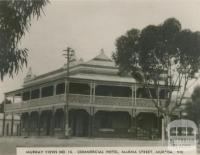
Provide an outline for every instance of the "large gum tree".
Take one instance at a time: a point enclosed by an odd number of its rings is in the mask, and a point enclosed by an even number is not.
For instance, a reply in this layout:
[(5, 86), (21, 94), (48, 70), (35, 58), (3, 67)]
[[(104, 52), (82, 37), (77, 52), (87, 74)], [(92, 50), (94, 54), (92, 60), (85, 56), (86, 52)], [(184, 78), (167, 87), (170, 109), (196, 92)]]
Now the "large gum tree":
[(27, 64), (27, 55), (28, 49), (26, 48), (19, 48), (19, 43), (21, 39), (25, 34), (26, 30), (27, 31), (31, 24), (31, 19), (36, 16), (38, 18), (41, 14), (41, 12), (45, 6), (49, 1), (47, 0), (4, 0), (0, 1), (0, 79), (3, 80), (4, 76), (7, 75), (13, 77), (14, 73), (18, 73), (18, 72), (23, 66)]
[[(123, 35), (119, 37), (116, 41), (116, 51), (113, 53), (113, 57), (116, 63), (119, 67), (119, 72), (122, 74), (129, 74), (143, 85), (149, 96), (152, 100), (155, 106), (163, 116), (165, 121), (165, 127), (170, 120), (171, 116), (175, 113), (176, 109), (182, 105), (183, 99), (187, 89), (189, 81), (192, 79), (199, 70), (200, 66), (200, 32), (193, 32), (188, 29), (182, 29), (180, 23), (177, 19), (173, 18), (169, 18), (159, 25), (149, 25), (142, 29), (141, 31), (136, 29), (132, 29), (128, 31)], [(162, 85), (165, 87), (165, 100), (160, 101), (157, 99), (159, 94), (159, 86)], [(152, 95), (151, 91), (152, 87), (155, 89), (155, 93), (156, 97)]]

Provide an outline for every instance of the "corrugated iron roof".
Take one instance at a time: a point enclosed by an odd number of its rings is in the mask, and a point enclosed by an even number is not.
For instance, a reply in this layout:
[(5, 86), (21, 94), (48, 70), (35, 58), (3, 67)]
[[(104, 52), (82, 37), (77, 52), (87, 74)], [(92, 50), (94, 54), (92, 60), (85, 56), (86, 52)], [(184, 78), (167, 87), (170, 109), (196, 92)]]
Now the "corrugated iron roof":
[(126, 77), (116, 76), (112, 75), (114, 76), (108, 75), (110, 76), (98, 74), (76, 74), (72, 76), (70, 76), (71, 78), (84, 79), (94, 80), (105, 81), (121, 82), (128, 83), (135, 83), (137, 82), (134, 78), (130, 77)]

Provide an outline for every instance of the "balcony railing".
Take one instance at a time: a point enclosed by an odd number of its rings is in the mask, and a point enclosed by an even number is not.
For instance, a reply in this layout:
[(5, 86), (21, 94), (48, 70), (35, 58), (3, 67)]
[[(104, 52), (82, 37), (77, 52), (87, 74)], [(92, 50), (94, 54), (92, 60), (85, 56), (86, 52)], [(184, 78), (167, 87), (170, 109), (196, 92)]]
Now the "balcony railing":
[[(130, 97), (122, 97), (102, 96), (94, 96), (94, 98), (90, 98), (93, 96), (87, 95), (73, 94), (69, 94), (69, 105), (78, 105), (82, 104), (84, 105), (91, 104), (98, 105), (117, 106), (128, 106), (133, 107), (131, 106), (137, 107), (135, 106), (140, 107), (151, 108), (155, 107), (153, 101), (150, 99), (139, 98), (135, 99)], [(5, 106), (5, 110), (6, 112), (11, 111), (16, 111), (21, 109), (37, 108), (35, 107), (39, 108), (42, 106), (50, 106), (58, 104), (65, 104), (66, 100), (65, 97), (66, 97), (63, 93), (62, 95), (58, 95), (47, 97), (29, 100), (27, 101), (23, 101), (19, 103), (7, 104)]]
[(132, 104), (132, 99), (129, 97), (119, 97), (103, 96), (95, 96), (95, 101), (94, 103), (98, 105), (105, 105), (120, 106), (132, 106), (133, 102)]
[(57, 95), (55, 96), (46, 97), (42, 98), (34, 99), (26, 101), (23, 101), (19, 103), (7, 104), (5, 107), (5, 111), (15, 110), (20, 109), (26, 109), (34, 107), (38, 107), (48, 105), (46, 106), (54, 104), (61, 102), (64, 102), (64, 95)]
[(86, 95), (76, 94), (69, 94), (69, 104), (89, 104), (90, 102), (90, 95)]
[(137, 97), (136, 102), (137, 106), (140, 107), (155, 107), (153, 102), (152, 99), (138, 98)]

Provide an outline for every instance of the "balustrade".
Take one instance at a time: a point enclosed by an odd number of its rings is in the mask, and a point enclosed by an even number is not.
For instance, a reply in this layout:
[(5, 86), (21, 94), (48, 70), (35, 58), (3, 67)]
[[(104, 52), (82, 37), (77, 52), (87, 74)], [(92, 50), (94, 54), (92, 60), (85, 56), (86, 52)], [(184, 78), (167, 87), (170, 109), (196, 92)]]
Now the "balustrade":
[[(73, 94), (69, 94), (69, 105), (78, 104), (90, 104), (99, 105), (118, 106), (128, 106), (132, 107), (135, 106), (140, 107), (151, 108), (155, 107), (153, 102), (152, 99), (148, 99), (140, 98), (135, 99), (130, 97), (122, 97), (102, 96), (94, 96), (94, 97), (91, 101), (90, 95)], [(47, 106), (51, 106), (57, 104), (62, 103), (64, 104), (66, 100), (65, 97), (67, 97), (63, 94), (59, 95), (41, 98), (24, 101), (20, 103), (6, 104), (5, 107), (5, 111), (15, 111), (18, 109), (27, 109), (33, 107)], [(93, 101), (92, 103), (90, 102)], [(136, 100), (136, 104), (135, 102)]]
[(105, 105), (120, 106), (132, 106), (132, 99), (128, 97), (119, 97), (103, 96), (95, 96), (95, 104), (100, 105)]
[(90, 96), (88, 95), (74, 94), (69, 94), (69, 104), (89, 104), (90, 102)]
[(136, 105), (139, 107), (155, 107), (152, 99), (151, 99), (137, 98), (136, 101)]
[(21, 103), (15, 103), (13, 104), (6, 104), (5, 107), (5, 111), (15, 110), (16, 109), (20, 109), (21, 107)]

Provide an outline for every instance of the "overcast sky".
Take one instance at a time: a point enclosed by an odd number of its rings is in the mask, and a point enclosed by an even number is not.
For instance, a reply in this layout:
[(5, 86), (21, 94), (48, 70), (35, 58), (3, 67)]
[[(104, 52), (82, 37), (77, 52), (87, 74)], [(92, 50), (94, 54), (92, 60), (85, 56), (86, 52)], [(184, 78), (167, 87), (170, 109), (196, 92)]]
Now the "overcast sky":
[[(59, 68), (64, 64), (65, 60), (62, 56), (62, 50), (68, 46), (74, 48), (78, 57), (82, 57), (84, 60), (88, 60), (97, 55), (102, 47), (108, 56), (111, 56), (112, 51), (115, 51), (115, 40), (121, 35), (131, 28), (136, 28), (141, 29), (150, 24), (159, 24), (169, 17), (175, 17), (181, 22), (183, 29), (188, 28), (194, 31), (200, 31), (200, 0), (68, 0), (62, 1), (53, 1), (44, 8), (45, 15), (43, 15), (37, 20), (32, 20), (32, 25), (21, 42), (21, 46), (29, 49), (28, 67), (32, 67), (33, 72), (37, 75)], [(13, 79), (6, 77), (3, 82), (0, 82), (0, 101), (3, 101), (3, 93), (9, 91), (16, 89), (21, 88), (25, 76), (28, 68), (24, 68), (18, 75), (15, 75)]]

